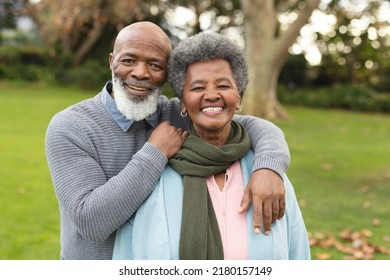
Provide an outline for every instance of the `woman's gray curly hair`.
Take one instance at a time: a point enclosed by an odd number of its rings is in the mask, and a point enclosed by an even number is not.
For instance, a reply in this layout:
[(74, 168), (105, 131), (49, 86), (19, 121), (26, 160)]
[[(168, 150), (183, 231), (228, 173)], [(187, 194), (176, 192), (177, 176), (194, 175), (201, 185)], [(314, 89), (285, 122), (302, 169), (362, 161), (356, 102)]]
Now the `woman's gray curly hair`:
[(178, 45), (173, 51), (170, 58), (168, 68), (168, 78), (171, 85), (176, 96), (180, 98), (182, 96), (187, 69), (191, 64), (202, 61), (208, 61), (216, 59), (224, 59), (230, 64), (238, 89), (241, 99), (248, 84), (248, 67), (243, 53), (238, 46), (225, 36), (216, 33), (208, 32), (203, 32), (192, 36), (178, 44)]

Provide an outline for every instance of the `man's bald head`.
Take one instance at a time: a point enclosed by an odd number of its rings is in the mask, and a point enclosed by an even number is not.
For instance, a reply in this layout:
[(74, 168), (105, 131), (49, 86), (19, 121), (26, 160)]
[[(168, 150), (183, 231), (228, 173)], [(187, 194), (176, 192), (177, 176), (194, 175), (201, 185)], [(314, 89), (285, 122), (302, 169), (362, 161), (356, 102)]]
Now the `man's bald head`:
[(123, 28), (118, 34), (115, 41), (113, 52), (114, 54), (124, 43), (128, 43), (132, 42), (152, 44), (163, 52), (168, 58), (172, 50), (171, 42), (169, 38), (165, 32), (157, 25), (151, 22), (145, 21), (134, 23)]

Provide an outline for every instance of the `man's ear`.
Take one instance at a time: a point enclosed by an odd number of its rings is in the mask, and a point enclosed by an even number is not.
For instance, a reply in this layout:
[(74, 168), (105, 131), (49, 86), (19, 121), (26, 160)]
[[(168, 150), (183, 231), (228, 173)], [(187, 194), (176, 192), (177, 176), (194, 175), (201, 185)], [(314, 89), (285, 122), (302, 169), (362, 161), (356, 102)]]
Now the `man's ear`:
[(110, 53), (109, 55), (109, 59), (110, 71), (114, 70), (112, 68), (112, 64), (114, 56), (113, 53)]

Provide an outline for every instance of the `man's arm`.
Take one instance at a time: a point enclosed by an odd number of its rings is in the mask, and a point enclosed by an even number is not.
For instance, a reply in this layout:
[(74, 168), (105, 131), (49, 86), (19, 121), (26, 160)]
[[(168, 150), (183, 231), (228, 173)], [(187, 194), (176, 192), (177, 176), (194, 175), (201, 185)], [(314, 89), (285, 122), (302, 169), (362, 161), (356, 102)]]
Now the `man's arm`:
[(253, 221), (253, 225), (255, 232), (260, 233), (261, 221), (263, 226), (263, 230), (267, 235), (270, 231), (272, 222), (283, 217), (285, 210), (285, 192), (282, 179), (290, 163), (290, 156), (288, 146), (285, 140), (283, 132), (275, 125), (268, 121), (250, 116), (241, 116), (237, 115), (233, 118), (240, 122), (248, 131), (252, 144), (252, 148), (255, 153), (252, 174), (244, 195), (239, 212), (242, 213), (247, 210), (251, 202), (253, 203), (254, 214)]
[[(55, 190), (61, 209), (65, 211), (84, 238), (97, 242), (103, 241), (122, 224), (129, 219), (152, 191), (160, 176), (167, 162), (167, 157), (176, 152), (181, 147), (182, 141), (180, 133), (176, 128), (165, 123), (155, 129), (149, 139), (139, 151), (133, 155), (128, 163), (119, 173), (108, 180), (106, 175), (101, 166), (100, 160), (94, 145), (83, 130), (77, 125), (77, 121), (69, 119), (69, 116), (56, 116), (49, 126), (46, 136), (46, 153)], [(112, 158), (113, 164), (118, 159)]]

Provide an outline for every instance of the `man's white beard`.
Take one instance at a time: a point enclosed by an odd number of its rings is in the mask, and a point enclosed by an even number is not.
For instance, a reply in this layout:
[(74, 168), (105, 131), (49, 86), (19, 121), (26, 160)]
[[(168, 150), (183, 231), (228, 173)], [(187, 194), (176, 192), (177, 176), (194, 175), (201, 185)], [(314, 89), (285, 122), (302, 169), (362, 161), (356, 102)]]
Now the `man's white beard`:
[[(112, 73), (112, 82), (113, 86), (114, 98), (118, 110), (128, 119), (137, 121), (144, 120), (156, 111), (157, 109), (159, 97), (162, 91), (162, 87), (154, 87), (149, 95), (145, 97), (138, 97), (127, 93), (123, 85), (123, 80), (116, 78)], [(147, 86), (150, 87), (150, 85)]]

